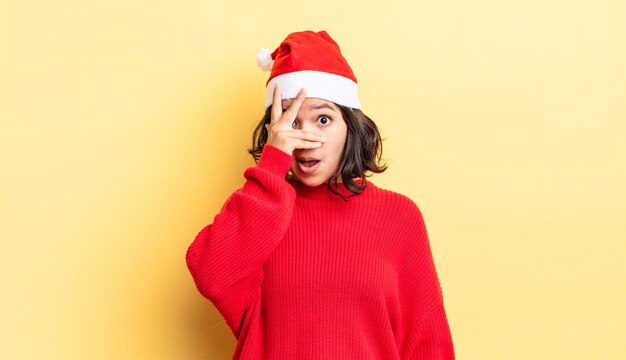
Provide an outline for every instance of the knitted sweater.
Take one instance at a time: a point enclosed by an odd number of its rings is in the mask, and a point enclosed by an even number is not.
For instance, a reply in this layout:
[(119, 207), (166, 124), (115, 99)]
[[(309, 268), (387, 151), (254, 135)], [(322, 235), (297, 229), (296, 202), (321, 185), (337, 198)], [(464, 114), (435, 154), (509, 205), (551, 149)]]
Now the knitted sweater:
[[(266, 143), (256, 165), (245, 169), (245, 184), (231, 194), (213, 221), (199, 232), (187, 250), (186, 263), (199, 292), (215, 305), (238, 341), (233, 359), (307, 360), (311, 359), (356, 360), (404, 360), (408, 359), (451, 360), (455, 356), (450, 330), (444, 308), (443, 297), (422, 215), (416, 204), (406, 196), (376, 186), (369, 180), (363, 193), (345, 200), (329, 191), (326, 184), (310, 187), (286, 175), (294, 159), (292, 155)], [(339, 190), (346, 195), (352, 194), (339, 182)]]

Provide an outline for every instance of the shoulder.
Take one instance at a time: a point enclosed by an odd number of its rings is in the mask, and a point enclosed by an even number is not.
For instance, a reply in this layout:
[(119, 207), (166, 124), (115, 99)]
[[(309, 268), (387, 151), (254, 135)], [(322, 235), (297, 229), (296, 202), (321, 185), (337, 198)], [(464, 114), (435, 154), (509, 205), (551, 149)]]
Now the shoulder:
[(371, 208), (375, 209), (376, 218), (378, 223), (385, 227), (387, 236), (386, 238), (394, 241), (400, 254), (400, 262), (407, 262), (405, 256), (412, 256), (428, 245), (428, 234), (421, 208), (415, 200), (409, 196), (400, 192), (375, 186), (372, 192), (372, 198), (377, 198), (374, 203), (370, 204)]
[(402, 193), (375, 185), (370, 182), (369, 184), (373, 185), (371, 189), (374, 196), (371, 197), (379, 209), (389, 211), (397, 215), (397, 219), (401, 221), (416, 220), (416, 219), (421, 220), (422, 216), (421, 210), (417, 203), (410, 197)]

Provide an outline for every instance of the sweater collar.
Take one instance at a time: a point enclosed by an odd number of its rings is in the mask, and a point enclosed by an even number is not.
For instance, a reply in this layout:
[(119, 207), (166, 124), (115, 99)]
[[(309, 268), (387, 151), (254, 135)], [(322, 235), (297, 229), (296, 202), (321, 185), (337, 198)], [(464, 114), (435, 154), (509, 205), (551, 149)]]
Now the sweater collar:
[[(338, 201), (344, 202), (342, 197), (329, 189), (327, 182), (321, 184), (313, 187), (305, 185), (294, 177), (288, 176), (287, 180), (295, 190), (298, 197), (315, 200)], [(372, 181), (366, 178), (362, 185), (367, 185), (367, 187), (363, 189), (361, 194), (356, 194), (351, 197), (347, 197), (353, 194), (350, 191), (345, 185), (344, 183), (338, 183), (336, 188), (334, 183), (331, 183), (331, 188), (338, 190), (343, 194), (345, 198), (349, 201), (364, 195), (372, 188), (375, 186)], [(355, 178), (354, 181), (357, 185), (361, 185), (362, 178)]]

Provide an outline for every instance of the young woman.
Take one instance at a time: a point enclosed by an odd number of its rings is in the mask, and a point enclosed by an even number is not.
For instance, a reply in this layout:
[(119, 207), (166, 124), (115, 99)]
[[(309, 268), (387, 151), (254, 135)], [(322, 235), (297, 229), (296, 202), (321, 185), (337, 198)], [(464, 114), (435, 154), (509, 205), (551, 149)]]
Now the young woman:
[(233, 359), (389, 359), (451, 360), (455, 355), (441, 289), (421, 211), (411, 199), (398, 193), (378, 187), (368, 179), (366, 172), (382, 173), (387, 168), (378, 164), (383, 145), (376, 124), (362, 112), (356, 89), (356, 78), (337, 45), (326, 31), (291, 32), (273, 53), (264, 48), (257, 55), (259, 66), (272, 72), (266, 86), (266, 111), (253, 136), (253, 146), (249, 151), (258, 163), (244, 171), (245, 184), (229, 196), (214, 220), (199, 232), (187, 250), (186, 262), (199, 292), (214, 304), (238, 340)]

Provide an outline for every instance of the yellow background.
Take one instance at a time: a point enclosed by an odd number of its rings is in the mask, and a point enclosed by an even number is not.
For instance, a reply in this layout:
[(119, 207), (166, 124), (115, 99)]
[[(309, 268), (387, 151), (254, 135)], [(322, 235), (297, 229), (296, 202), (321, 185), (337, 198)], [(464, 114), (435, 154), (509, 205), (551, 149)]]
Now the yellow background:
[(626, 359), (626, 4), (620, 0), (574, 1), (343, 1), (292, 2), (288, 1), (43, 1), (3, 0), (0, 4), (0, 67), (1, 253), (0, 359), (230, 359), (236, 341), (216, 309), (197, 292), (184, 262), (185, 251), (199, 230), (211, 221), (229, 194), (243, 183), (243, 170), (255, 163), (245, 149), (251, 145), (251, 132), (261, 116), (267, 75), (256, 66), (255, 53), (260, 47), (276, 48), (290, 31), (325, 30), (337, 41), (357, 76), (363, 109), (380, 126), (389, 171), (371, 178), (377, 185), (411, 196), (424, 214), (440, 276), (458, 359), (494, 360), (541, 359)]

